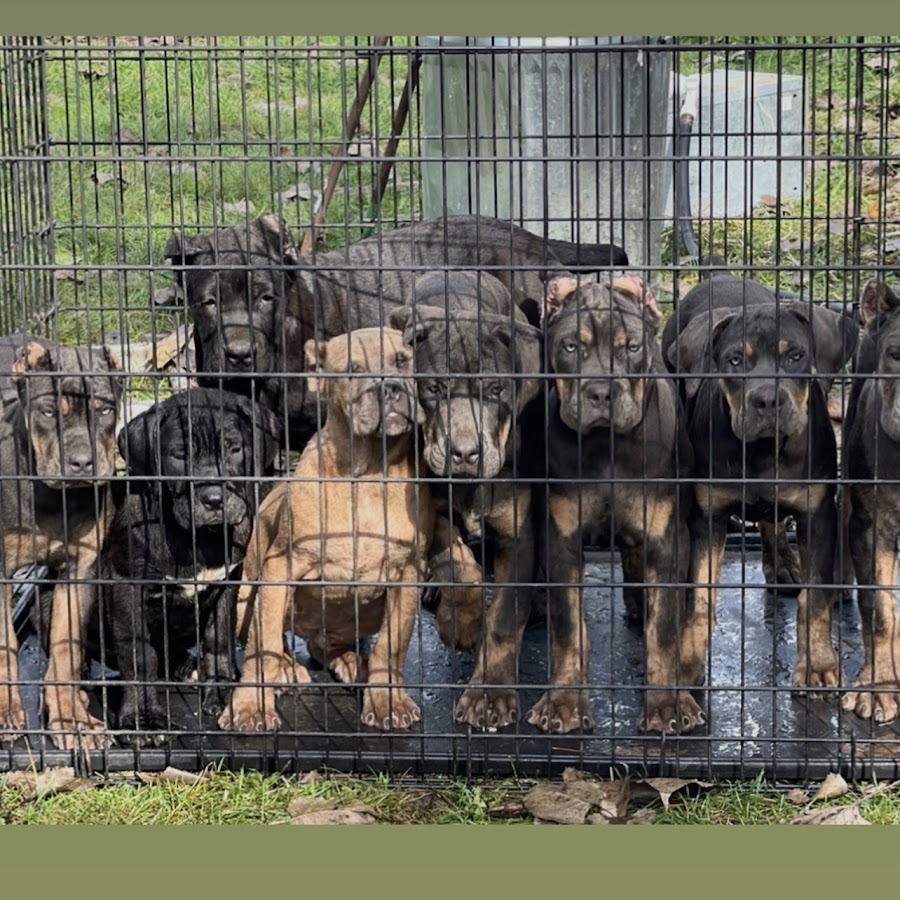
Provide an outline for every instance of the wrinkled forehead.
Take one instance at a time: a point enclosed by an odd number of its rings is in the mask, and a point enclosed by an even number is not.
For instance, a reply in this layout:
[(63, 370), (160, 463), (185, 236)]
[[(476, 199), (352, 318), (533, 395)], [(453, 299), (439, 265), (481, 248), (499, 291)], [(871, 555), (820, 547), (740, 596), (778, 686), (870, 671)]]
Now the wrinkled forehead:
[(332, 339), (328, 345), (328, 368), (336, 372), (346, 371), (351, 364), (362, 366), (366, 371), (377, 372), (387, 369), (396, 370), (396, 357), (401, 351), (404, 356), (410, 357), (412, 353), (404, 346), (402, 333), (391, 329), (372, 328), (374, 329), (362, 329)]
[(69, 399), (83, 399), (89, 401), (103, 401), (116, 402), (117, 388), (121, 388), (121, 373), (111, 374), (106, 357), (102, 350), (91, 351), (66, 348), (57, 348), (54, 352), (57, 371), (32, 373), (27, 372), (22, 374), (29, 396), (33, 399), (43, 396), (65, 397)]
[[(455, 373), (491, 373), (512, 371), (513, 349), (494, 335), (491, 326), (476, 316), (468, 317), (460, 317), (427, 320), (428, 328), (426, 337), (417, 343), (415, 357), (416, 371), (451, 375)], [(528, 339), (520, 337), (523, 342)]]
[(582, 288), (576, 298), (562, 309), (551, 325), (551, 335), (579, 333), (583, 331), (595, 340), (622, 331), (641, 333), (645, 327), (645, 320), (634, 301), (623, 297), (617, 292), (608, 290), (596, 284), (589, 293)]
[(810, 340), (810, 326), (789, 312), (768, 308), (750, 310), (745, 316), (736, 318), (726, 329), (722, 336), (720, 347), (725, 344), (744, 343), (750, 344), (757, 352), (768, 352), (775, 356), (779, 354), (779, 344), (785, 341), (797, 346), (808, 347)]

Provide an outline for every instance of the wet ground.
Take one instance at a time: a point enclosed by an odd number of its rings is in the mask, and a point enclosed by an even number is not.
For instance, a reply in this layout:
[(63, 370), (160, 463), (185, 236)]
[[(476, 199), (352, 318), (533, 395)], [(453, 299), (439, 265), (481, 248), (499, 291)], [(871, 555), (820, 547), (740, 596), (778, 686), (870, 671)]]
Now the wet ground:
[[(591, 554), (586, 573), (585, 608), (592, 649), (590, 675), (595, 726), (592, 733), (548, 736), (523, 722), (492, 734), (453, 724), (452, 710), (474, 666), (473, 654), (452, 653), (439, 642), (432, 615), (421, 612), (408, 657), (407, 678), (412, 696), (422, 708), (423, 721), (409, 733), (382, 734), (359, 724), (359, 692), (334, 682), (327, 672), (313, 670), (314, 684), (282, 695), (278, 704), (285, 725), (279, 733), (267, 735), (224, 734), (200, 715), (198, 691), (187, 684), (165, 692), (174, 730), (160, 746), (134, 750), (119, 747), (75, 762), (96, 769), (154, 769), (169, 765), (196, 767), (212, 762), (275, 769), (304, 770), (325, 766), (345, 770), (468, 774), (495, 773), (547, 774), (571, 765), (608, 775), (611, 767), (638, 773), (692, 776), (752, 777), (761, 770), (780, 778), (818, 777), (835, 768), (859, 777), (900, 777), (900, 725), (877, 726), (841, 711), (837, 701), (812, 701), (791, 695), (789, 687), (796, 646), (795, 599), (770, 595), (765, 589), (758, 548), (743, 553), (732, 535), (723, 572), (711, 661), (709, 688), (695, 694), (710, 716), (708, 724), (687, 736), (663, 738), (638, 732), (643, 680), (643, 637), (624, 622), (618, 563), (607, 554)], [(547, 679), (547, 631), (542, 625), (526, 630), (520, 674), (519, 710), (527, 710), (538, 698)], [(834, 639), (840, 648), (845, 684), (853, 680), (862, 664), (862, 647), (855, 602), (847, 601), (835, 608)], [(36, 734), (0, 751), (0, 768), (28, 766), (34, 758), (53, 765), (72, 764), (72, 754), (47, 749), (43, 738)], [(45, 660), (32, 635), (23, 641), (22, 677), (38, 679)], [(23, 691), (31, 727), (38, 727), (38, 685), (33, 683)], [(303, 641), (294, 642), (298, 658), (311, 666)], [(92, 704), (100, 711), (103, 691), (93, 691)], [(114, 679), (109, 681), (108, 702), (116, 703)], [(103, 669), (94, 663), (91, 677), (100, 678)]]

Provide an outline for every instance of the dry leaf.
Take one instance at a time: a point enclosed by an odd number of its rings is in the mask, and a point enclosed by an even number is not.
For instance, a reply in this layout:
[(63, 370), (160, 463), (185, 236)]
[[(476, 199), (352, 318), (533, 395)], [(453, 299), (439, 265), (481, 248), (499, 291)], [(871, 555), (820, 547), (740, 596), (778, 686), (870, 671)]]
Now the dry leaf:
[(608, 819), (622, 818), (627, 815), (630, 793), (629, 783), (627, 779), (617, 781), (607, 782), (579, 781), (568, 784), (565, 791), (568, 796), (575, 797), (589, 803)]
[(820, 110), (837, 109), (841, 109), (846, 108), (846, 101), (833, 91), (825, 91), (816, 99), (815, 108)]
[(304, 815), (311, 812), (337, 808), (338, 804), (335, 801), (320, 797), (298, 797), (291, 801), (287, 808), (287, 813), (293, 817)]
[(95, 171), (90, 177), (91, 181), (98, 186), (102, 186), (116, 180), (116, 176), (112, 173), (98, 172)]
[(844, 778), (838, 773), (832, 773), (828, 774), (824, 781), (812, 799), (813, 801), (834, 799), (849, 793), (849, 788)]
[(844, 219), (837, 219), (831, 221), (828, 229), (831, 234), (839, 235), (846, 234), (848, 230), (848, 222)]
[(20, 790), (24, 798), (29, 800), (50, 794), (89, 789), (93, 787), (93, 782), (87, 779), (75, 777), (74, 768), (66, 767), (48, 768), (38, 772), (30, 771), (16, 771), (2, 776), (6, 785)]
[(317, 783), (318, 782), (324, 781), (324, 776), (317, 770), (311, 770), (311, 771), (303, 775), (299, 782), (301, 784)]
[(370, 141), (355, 141), (350, 144), (347, 149), (347, 155), (351, 157), (372, 157), (374, 153), (374, 144)]
[(527, 810), (523, 802), (519, 800), (510, 800), (496, 806), (492, 807), (487, 810), (487, 815), (492, 818), (504, 819), (513, 818), (523, 818), (526, 814)]
[(796, 805), (804, 805), (808, 800), (808, 795), (804, 790), (797, 788), (790, 790), (786, 795), (786, 799), (790, 802)]
[(569, 796), (564, 789), (553, 785), (543, 784), (537, 786), (528, 792), (523, 799), (524, 806), (536, 819), (559, 824), (584, 824), (592, 804), (575, 797)]
[(205, 770), (198, 773), (192, 773), (172, 767), (167, 767), (159, 772), (138, 772), (138, 778), (146, 784), (161, 783), (179, 783), (192, 785), (207, 779), (207, 771)]
[(863, 64), (868, 68), (874, 71), (891, 71), (896, 67), (897, 63), (895, 59), (890, 55), (886, 53), (882, 53), (869, 59)]
[(900, 235), (886, 240), (883, 245), (883, 251), (885, 255), (891, 255), (899, 251), (900, 251)]
[(72, 269), (56, 269), (54, 272), (54, 278), (58, 281), (72, 281), (79, 284), (83, 283), (83, 273)]
[(377, 818), (371, 811), (363, 809), (337, 808), (308, 813), (292, 819), (292, 823), (298, 825), (369, 825), (377, 823)]
[(867, 218), (871, 221), (880, 221), (880, 206), (878, 201), (872, 201), (867, 208)]
[(787, 824), (794, 825), (867, 825), (872, 824), (862, 817), (855, 803), (847, 806), (828, 807), (803, 813), (788, 821)]
[(760, 196), (759, 201), (762, 205), (768, 208), (777, 208), (779, 204), (778, 198), (770, 194), (764, 194)]
[(106, 77), (107, 73), (101, 70), (80, 70), (80, 74), (87, 80), (98, 80)]
[(307, 201), (311, 199), (312, 193), (308, 185), (302, 182), (298, 182), (297, 184), (290, 188), (275, 195), (276, 203), (288, 203), (296, 200)]
[(655, 823), (656, 814), (654, 810), (650, 808), (644, 808), (637, 811), (626, 819), (624, 824), (633, 825), (651, 825)]
[(179, 299), (179, 291), (176, 285), (173, 284), (154, 291), (152, 300), (154, 305), (167, 305), (173, 303)]
[(246, 199), (231, 203), (223, 203), (223, 211), (226, 213), (252, 214), (255, 210), (255, 206), (252, 200)]
[(663, 778), (650, 778), (635, 782), (635, 786), (640, 785), (646, 786), (656, 793), (663, 805), (664, 809), (668, 809), (670, 797), (675, 793), (689, 787), (697, 787), (701, 789), (713, 788), (713, 784), (696, 780), (690, 780), (675, 778)]
[(157, 342), (152, 359), (152, 365), (158, 371), (163, 371), (169, 364), (175, 360), (191, 336), (191, 329), (178, 329)]

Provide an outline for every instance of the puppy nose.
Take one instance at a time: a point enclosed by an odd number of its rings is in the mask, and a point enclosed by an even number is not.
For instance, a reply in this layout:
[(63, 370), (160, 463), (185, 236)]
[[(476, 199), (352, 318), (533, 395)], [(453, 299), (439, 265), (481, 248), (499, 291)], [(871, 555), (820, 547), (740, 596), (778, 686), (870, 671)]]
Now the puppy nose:
[(401, 397), (402, 391), (402, 387), (397, 381), (387, 381), (382, 383), (380, 388), (382, 400), (388, 402), (397, 400)]
[(226, 357), (229, 363), (238, 367), (249, 367), (252, 362), (253, 351), (249, 345), (244, 345), (240, 346), (229, 346), (225, 352)]
[(776, 410), (778, 405), (778, 396), (774, 388), (762, 388), (757, 390), (748, 398), (751, 408), (760, 413), (772, 412)]
[(475, 435), (468, 438), (460, 437), (453, 440), (451, 447), (451, 454), (453, 463), (457, 465), (465, 463), (471, 465), (476, 465), (479, 461), (481, 454), (481, 444), (479, 439)]
[(90, 475), (93, 471), (93, 457), (89, 452), (73, 453), (67, 457), (67, 466), (68, 470), (71, 475)]
[(612, 387), (608, 381), (599, 381), (589, 383), (584, 390), (584, 397), (587, 402), (595, 407), (604, 407), (610, 404), (612, 393)]
[(223, 489), (219, 486), (208, 486), (202, 488), (197, 491), (197, 495), (200, 501), (205, 508), (210, 511), (219, 511), (223, 508), (224, 498)]

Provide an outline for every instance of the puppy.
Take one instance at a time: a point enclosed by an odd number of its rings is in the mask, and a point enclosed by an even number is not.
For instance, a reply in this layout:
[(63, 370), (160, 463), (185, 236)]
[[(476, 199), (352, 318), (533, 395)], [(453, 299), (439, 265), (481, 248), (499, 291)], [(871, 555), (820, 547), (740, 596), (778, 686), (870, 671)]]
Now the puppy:
[[(361, 717), (364, 724), (382, 729), (408, 728), (420, 719), (420, 710), (403, 687), (404, 665), (418, 606), (419, 585), (426, 573), (426, 554), (432, 541), (434, 516), (428, 484), (410, 481), (419, 475), (413, 434), (421, 417), (412, 376), (412, 354), (399, 331), (366, 327), (319, 344), (310, 340), (305, 347), (308, 366), (319, 373), (313, 379), (327, 409), (327, 423), (305, 448), (291, 481), (277, 486), (261, 506), (247, 552), (241, 596), (248, 601), (247, 656), (240, 683), (218, 723), (222, 729), (271, 730), (281, 725), (275, 706), (275, 686), (286, 681), (309, 682), (309, 673), (285, 652), (282, 635), (287, 627), (308, 640), (312, 654), (344, 682), (366, 680)], [(366, 676), (355, 646), (364, 635), (378, 634)]]
[[(157, 680), (179, 678), (199, 635), (201, 655), (198, 670), (204, 689), (203, 712), (216, 716), (225, 705), (224, 683), (235, 681), (234, 639), (237, 586), (261, 486), (254, 480), (274, 462), (280, 428), (274, 415), (263, 406), (237, 394), (198, 388), (174, 395), (130, 421), (118, 438), (131, 477), (138, 477), (116, 513), (103, 555), (105, 617), (115, 662), (125, 683), (116, 725), (122, 730), (160, 731), (171, 727), (157, 696)], [(152, 738), (126, 734), (119, 738), (124, 743), (138, 743)]]
[[(94, 610), (98, 555), (111, 519), (113, 505), (108, 484), (115, 471), (116, 432), (124, 384), (119, 362), (106, 347), (64, 348), (44, 339), (22, 336), (9, 377), (17, 396), (4, 403), (0, 425), (0, 513), (2, 569), (7, 580), (21, 566), (33, 563), (48, 565), (57, 579), (52, 598), (48, 634), (49, 661), (44, 692), (45, 713), (54, 744), (63, 749), (99, 749), (110, 744), (103, 722), (89, 714), (86, 693), (74, 683), (82, 677), (87, 626)], [(16, 682), (18, 645), (11, 617), (11, 586), (9, 582), (0, 620), (0, 740), (13, 739), (26, 728), (26, 718)]]

